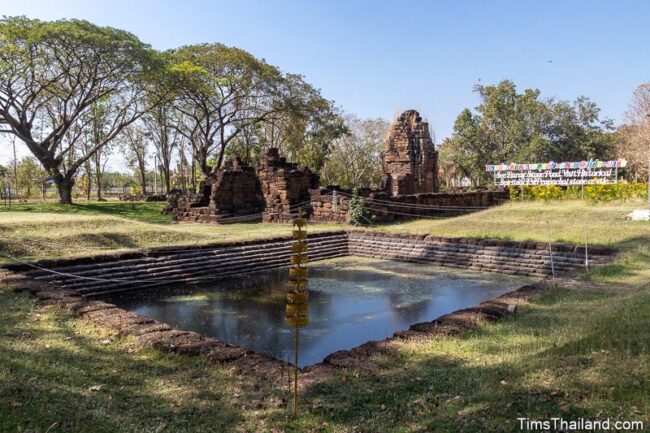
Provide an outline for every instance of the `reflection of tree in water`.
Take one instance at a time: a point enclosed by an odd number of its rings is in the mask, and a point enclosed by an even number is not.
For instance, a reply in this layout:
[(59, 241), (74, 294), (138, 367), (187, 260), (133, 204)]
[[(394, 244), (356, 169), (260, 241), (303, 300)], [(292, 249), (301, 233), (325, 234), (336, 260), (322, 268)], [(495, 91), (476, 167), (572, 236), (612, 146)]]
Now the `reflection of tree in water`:
[(421, 320), (422, 316), (426, 313), (432, 300), (427, 298), (414, 302), (404, 302), (404, 297), (401, 293), (394, 291), (390, 291), (387, 295), (387, 297), (391, 310), (393, 316), (396, 320), (413, 324)]
[[(504, 292), (512, 281), (497, 277), (459, 273), (408, 264), (379, 263), (375, 264), (358, 263), (353, 258), (350, 262), (326, 263), (310, 268), (310, 295), (310, 325), (301, 331), (301, 359), (320, 357), (325, 346), (333, 352), (347, 345), (360, 344), (369, 339), (383, 338), (396, 330), (454, 309), (474, 304), (476, 293), (485, 293), (491, 285)], [(284, 358), (294, 350), (294, 331), (284, 324), (286, 294), (288, 282), (286, 268), (273, 271), (224, 280), (201, 286), (186, 286), (174, 289), (154, 289), (126, 295), (114, 302), (123, 307), (157, 319), (179, 329), (190, 330), (228, 342)]]

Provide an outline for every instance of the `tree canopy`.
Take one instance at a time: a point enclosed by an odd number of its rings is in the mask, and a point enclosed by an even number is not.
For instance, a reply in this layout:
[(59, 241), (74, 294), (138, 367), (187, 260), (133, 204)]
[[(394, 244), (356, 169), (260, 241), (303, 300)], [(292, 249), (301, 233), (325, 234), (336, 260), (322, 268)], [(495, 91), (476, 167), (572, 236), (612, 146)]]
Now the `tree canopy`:
[(284, 74), (277, 68), (243, 50), (216, 43), (186, 46), (169, 52), (172, 73), (176, 75), (177, 91), (173, 105), (176, 113), (169, 122), (191, 145), (199, 167), (208, 176), (213, 168), (210, 163), (220, 167), (230, 145), (234, 145), (234, 151), (247, 160), (260, 155), (260, 147), (300, 144), (303, 154), (306, 147), (303, 139), (312, 138), (309, 142), (324, 146), (315, 137), (336, 122), (331, 103), (327, 101), (298, 75)]
[(383, 119), (367, 119), (363, 120), (353, 115), (344, 116), (347, 133), (333, 141), (321, 172), (322, 181), (328, 185), (338, 185), (347, 189), (370, 187), (376, 188), (380, 186), (383, 175), (381, 160), (381, 154), (390, 123)]
[(493, 163), (552, 161), (564, 161), (580, 159), (610, 158), (615, 146), (615, 137), (611, 119), (601, 119), (599, 107), (587, 98), (581, 97), (574, 102), (558, 101), (551, 99), (542, 99), (538, 89), (527, 89), (519, 93), (514, 83), (506, 80), (491, 86), (476, 86), (475, 90), (482, 102), (473, 111), (467, 108), (461, 112), (455, 122), (453, 136), (442, 149), (441, 156), (442, 163), (453, 163), (460, 173), (477, 182), (488, 179), (484, 165)]
[[(142, 115), (151, 106), (151, 100), (143, 97), (148, 92), (150, 81), (160, 70), (162, 64), (154, 51), (128, 32), (108, 27), (100, 27), (83, 20), (62, 20), (47, 22), (21, 17), (11, 17), (0, 20), (0, 116), (3, 132), (12, 133), (25, 143), (34, 156), (40, 161), (57, 185), (61, 202), (71, 203), (71, 191), (75, 176), (80, 166), (117, 135), (126, 126)], [(78, 153), (78, 141), (94, 119), (92, 112), (100, 102), (105, 109), (103, 129), (100, 140), (92, 143), (85, 152)]]

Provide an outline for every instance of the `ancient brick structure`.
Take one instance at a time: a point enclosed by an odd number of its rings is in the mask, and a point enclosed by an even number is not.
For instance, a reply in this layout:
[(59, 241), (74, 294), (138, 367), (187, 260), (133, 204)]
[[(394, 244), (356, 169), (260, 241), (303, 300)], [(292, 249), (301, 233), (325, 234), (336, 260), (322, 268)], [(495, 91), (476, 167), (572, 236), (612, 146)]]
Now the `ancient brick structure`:
[(389, 196), (395, 196), (420, 193), (430, 193), (438, 191), (437, 168), (437, 153), (429, 132), (428, 123), (424, 122), (416, 110), (408, 110), (401, 114), (391, 126), (382, 157), (382, 161), (384, 172), (384, 187)]
[(268, 150), (264, 157), (261, 165), (257, 170), (257, 175), (260, 182), (265, 203), (263, 222), (289, 222), (297, 214), (299, 205), (303, 202), (305, 211), (309, 212), (310, 190), (318, 187), (320, 177), (310, 171), (308, 167), (287, 162), (285, 158), (280, 157), (278, 149), (273, 148)]
[(307, 167), (287, 162), (285, 158), (280, 157), (278, 149), (271, 148), (267, 151), (260, 166), (256, 168), (246, 165), (237, 157), (226, 162), (223, 168), (215, 170), (202, 184), (198, 194), (174, 194), (170, 196), (166, 210), (172, 213), (174, 220), (181, 222), (233, 222), (254, 221), (255, 214), (266, 222), (289, 222), (298, 211), (299, 205), (303, 202), (305, 211), (309, 214), (310, 189), (318, 187), (318, 176), (312, 173)]
[(348, 222), (349, 216), (349, 195), (351, 191), (329, 186), (330, 187), (314, 189), (310, 191), (311, 197), (311, 220), (314, 222), (326, 223), (331, 222)]
[[(368, 210), (373, 216), (373, 222), (378, 223), (423, 217), (438, 216), (476, 211), (503, 203), (510, 197), (508, 191), (502, 189), (473, 191), (469, 192), (427, 193), (403, 195), (391, 197), (387, 193), (382, 191), (362, 189), (358, 193)], [(340, 189), (333, 187), (310, 190), (311, 198), (312, 222), (348, 222), (349, 203), (353, 191)]]
[[(176, 221), (209, 222), (230, 222), (255, 221), (255, 214), (265, 222), (288, 222), (292, 220), (301, 205), (314, 222), (347, 222), (349, 218), (349, 199), (351, 191), (340, 190), (335, 196), (333, 188), (319, 189), (319, 177), (306, 167), (288, 162), (279, 153), (278, 149), (267, 150), (259, 167), (254, 168), (242, 163), (238, 158), (233, 159), (207, 179), (198, 194), (171, 195), (167, 209), (172, 212)], [(437, 154), (430, 135), (427, 122), (423, 122), (417, 111), (407, 110), (391, 125), (382, 158), (385, 173), (384, 188), (377, 190), (364, 189), (359, 192), (376, 222), (431, 216), (449, 213), (476, 210), (501, 203), (508, 198), (507, 191), (485, 191), (438, 193), (437, 166)]]
[(215, 170), (212, 176), (201, 185), (201, 194), (190, 194), (177, 197), (173, 212), (174, 219), (178, 221), (205, 222), (226, 222), (231, 218), (259, 213), (264, 209), (264, 200), (262, 195), (261, 186), (254, 168), (245, 164), (238, 158), (233, 158), (225, 163), (223, 168)]

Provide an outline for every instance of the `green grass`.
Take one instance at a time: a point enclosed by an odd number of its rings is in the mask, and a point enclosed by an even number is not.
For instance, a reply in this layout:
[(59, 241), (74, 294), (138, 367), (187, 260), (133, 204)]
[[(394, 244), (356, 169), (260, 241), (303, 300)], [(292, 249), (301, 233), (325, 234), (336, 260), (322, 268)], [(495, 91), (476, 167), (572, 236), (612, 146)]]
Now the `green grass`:
[[(106, 331), (57, 310), (42, 308), (25, 295), (15, 294), (0, 282), (0, 431), (101, 432), (187, 431), (278, 432), (456, 432), (519, 431), (516, 418), (547, 419), (606, 418), (650, 421), (650, 223), (625, 221), (625, 214), (643, 203), (588, 205), (576, 202), (554, 203), (514, 203), (475, 214), (446, 219), (415, 221), (376, 228), (393, 232), (430, 233), (438, 235), (546, 240), (546, 220), (551, 221), (552, 239), (582, 244), (587, 220), (591, 242), (620, 248), (622, 252), (615, 262), (584, 274), (578, 288), (561, 287), (522, 307), (517, 315), (457, 336), (396, 343), (392, 352), (374, 357), (369, 365), (337, 372), (301, 395), (300, 417), (290, 421), (285, 403), (289, 392), (195, 358), (165, 354), (150, 350), (135, 351), (130, 338), (101, 342), (109, 337)], [(81, 254), (94, 251), (201, 242), (288, 233), (290, 227), (253, 224), (230, 226), (173, 225), (154, 220), (155, 205), (147, 204), (130, 214), (120, 207), (111, 215), (89, 208), (61, 213), (46, 205), (38, 211), (0, 213), (0, 247), (9, 252), (35, 258)], [(52, 247), (27, 246), (34, 240), (48, 241), (62, 250), (53, 253)]]
[(300, 417), (290, 421), (287, 411), (288, 390), (235, 374), (222, 367), (212, 366), (200, 358), (163, 354), (153, 350), (135, 351), (129, 338), (111, 340), (105, 331), (60, 311), (41, 308), (32, 299), (3, 290), (0, 302), (0, 431), (49, 431), (57, 432), (224, 431), (347, 432), (354, 431), (381, 432), (457, 432), (516, 431), (516, 417), (526, 416), (538, 420), (560, 415), (566, 419), (607, 417), (650, 422), (650, 290), (646, 288), (618, 292), (610, 290), (558, 289), (523, 307), (516, 317), (493, 324), (485, 324), (460, 336), (400, 343), (394, 352), (372, 358), (372, 367), (338, 371), (301, 395)]
[(126, 202), (116, 201), (94, 202), (93, 201), (87, 202), (83, 202), (67, 205), (51, 202), (42, 202), (14, 203), (10, 206), (0, 206), (0, 216), (4, 213), (13, 214), (13, 213), (48, 214), (55, 214), (99, 216), (113, 216), (126, 218), (142, 222), (158, 224), (170, 224), (171, 220), (170, 216), (161, 214), (164, 203), (158, 202)]
[[(650, 408), (650, 355), (650, 291), (644, 290), (622, 295), (611, 292), (591, 292), (558, 289), (537, 302), (528, 306), (514, 319), (482, 327), (459, 338), (443, 338), (430, 342), (415, 341), (404, 344), (396, 354), (377, 358), (379, 368), (376, 373), (357, 377), (353, 372), (341, 375), (311, 394), (323, 408), (318, 414), (333, 413), (331, 421), (340, 426), (364, 425), (367, 431), (411, 432), (416, 431), (454, 432), (459, 431), (517, 431), (516, 418), (524, 416), (534, 419), (548, 419), (552, 416), (561, 416), (567, 419), (607, 417), (647, 421)], [(318, 422), (318, 416), (311, 415), (312, 424)]]
[[(196, 245), (231, 240), (242, 240), (289, 235), (292, 227), (288, 224), (274, 224), (248, 223), (222, 225), (200, 224), (172, 224), (171, 216), (160, 214), (163, 203), (104, 202), (90, 202), (73, 205), (63, 205), (51, 203), (35, 203), (14, 205), (10, 207), (0, 207), (0, 263), (9, 263), (11, 259), (1, 256), (3, 252), (24, 260), (34, 260), (48, 258), (61, 258), (175, 245)], [(321, 225), (312, 227), (312, 231), (340, 229), (343, 225)]]
[(589, 244), (608, 245), (623, 245), (634, 242), (638, 237), (650, 237), (650, 226), (647, 222), (626, 220), (626, 215), (635, 209), (646, 207), (647, 202), (637, 201), (625, 203), (609, 203), (593, 205), (580, 201), (563, 201), (561, 202), (513, 202), (486, 210), (457, 217), (426, 220), (418, 220), (381, 227), (377, 229), (392, 232), (431, 233), (438, 236), (495, 238), (513, 240), (531, 240), (547, 242), (548, 238), (547, 220), (550, 224), (552, 241), (583, 244), (585, 240), (585, 224), (588, 231)]

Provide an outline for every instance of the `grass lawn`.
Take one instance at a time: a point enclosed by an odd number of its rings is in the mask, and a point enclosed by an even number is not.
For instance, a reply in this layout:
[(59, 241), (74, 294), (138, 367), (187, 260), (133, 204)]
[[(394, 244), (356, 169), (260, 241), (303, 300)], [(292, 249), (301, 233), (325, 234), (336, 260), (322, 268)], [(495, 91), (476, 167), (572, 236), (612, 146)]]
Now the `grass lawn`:
[[(173, 224), (170, 216), (161, 214), (163, 203), (103, 202), (81, 202), (73, 205), (62, 205), (54, 203), (31, 203), (0, 207), (0, 253), (4, 252), (25, 260), (71, 257), (173, 245), (195, 245), (230, 240), (238, 240), (289, 235), (292, 227), (287, 224), (273, 224), (249, 223), (220, 225), (198, 224)], [(322, 231), (343, 228), (343, 224), (312, 226), (312, 231)], [(8, 263), (10, 259), (0, 256), (0, 263)]]
[[(520, 431), (517, 417), (543, 420), (561, 416), (565, 419), (607, 418), (650, 421), (650, 223), (626, 221), (624, 215), (642, 203), (591, 205), (568, 203), (515, 203), (474, 214), (446, 219), (416, 221), (375, 228), (381, 230), (444, 235), (546, 240), (546, 219), (551, 222), (553, 240), (583, 243), (584, 221), (588, 221), (590, 242), (618, 247), (623, 251), (617, 261), (583, 276), (583, 287), (561, 287), (522, 307), (517, 315), (495, 323), (486, 323), (459, 336), (402, 342), (395, 352), (375, 357), (372, 368), (347, 369), (303, 393), (299, 419), (288, 419), (288, 390), (251, 380), (197, 358), (165, 354), (152, 350), (135, 351), (130, 338), (110, 339), (107, 333), (59, 310), (44, 308), (0, 282), (0, 432), (118, 431), (149, 432), (261, 431), (276, 432), (448, 432)], [(46, 205), (31, 212), (0, 212), (0, 247), (6, 252), (32, 258), (48, 256), (48, 247), (35, 245), (34, 239), (66, 247), (54, 255), (75, 255), (108, 249), (202, 242), (234, 238), (288, 233), (289, 227), (256, 225), (218, 226), (171, 225), (156, 214), (157, 204), (147, 204), (136, 210), (127, 210), (128, 203), (111, 204), (110, 216), (93, 207), (75, 206), (74, 213), (63, 212), (58, 205)]]

